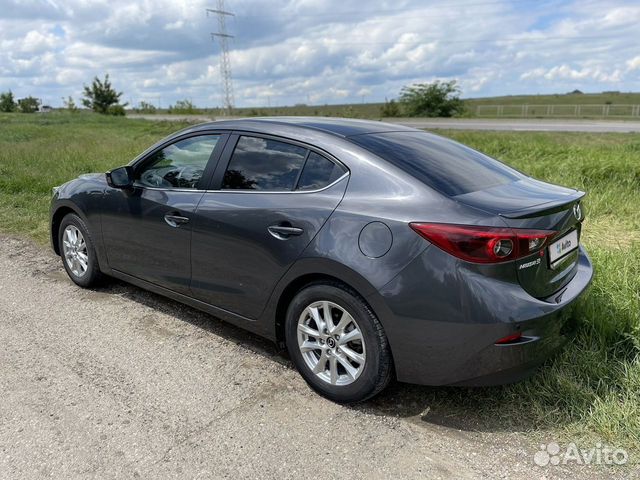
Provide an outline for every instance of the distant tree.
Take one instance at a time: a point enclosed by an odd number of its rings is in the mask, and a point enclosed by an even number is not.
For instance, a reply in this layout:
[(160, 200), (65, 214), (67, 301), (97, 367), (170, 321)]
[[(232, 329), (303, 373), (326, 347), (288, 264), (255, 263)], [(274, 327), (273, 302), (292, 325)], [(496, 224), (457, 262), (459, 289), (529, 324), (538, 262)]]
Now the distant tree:
[(13, 97), (13, 93), (10, 90), (7, 92), (0, 93), (0, 112), (12, 112), (16, 111), (17, 105)]
[(18, 108), (21, 113), (34, 113), (38, 111), (40, 104), (40, 100), (31, 96), (18, 100)]
[(62, 99), (63, 105), (65, 109), (72, 113), (74, 113), (78, 112), (78, 108), (72, 96), (69, 96), (65, 99), (63, 96)]
[(145, 101), (140, 101), (137, 109), (136, 110), (141, 113), (150, 114), (155, 114), (157, 109), (154, 105)]
[(411, 116), (444, 117), (450, 117), (464, 112), (464, 103), (460, 98), (460, 89), (455, 80), (449, 81), (437, 81), (430, 83), (421, 83), (403, 87), (400, 94), (400, 102), (402, 103), (407, 114)]
[[(109, 76), (107, 73), (103, 82), (96, 75), (90, 87), (85, 85), (84, 88), (84, 97), (82, 101), (83, 105), (98, 113), (105, 114), (109, 113), (110, 107), (113, 105), (119, 105), (120, 98), (123, 94), (123, 92), (117, 92), (113, 89), (109, 80)], [(123, 111), (127, 103), (120, 105)]]
[(396, 117), (400, 116), (400, 109), (398, 104), (393, 98), (389, 101), (385, 100), (384, 104), (380, 108), (380, 113), (382, 117)]
[(115, 105), (111, 105), (106, 112), (110, 115), (117, 116), (125, 116), (126, 112), (124, 106), (119, 104), (113, 104)]
[(169, 106), (168, 113), (173, 114), (193, 114), (197, 113), (197, 109), (191, 101), (187, 99), (182, 100), (178, 100), (173, 106)]

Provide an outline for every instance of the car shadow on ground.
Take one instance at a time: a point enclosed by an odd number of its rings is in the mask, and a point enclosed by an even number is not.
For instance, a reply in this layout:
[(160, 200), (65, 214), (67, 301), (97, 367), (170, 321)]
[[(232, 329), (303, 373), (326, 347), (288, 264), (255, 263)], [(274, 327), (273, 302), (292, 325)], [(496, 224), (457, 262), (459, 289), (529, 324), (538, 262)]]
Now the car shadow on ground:
[[(512, 415), (496, 415), (501, 409), (501, 405), (508, 401), (508, 395), (504, 395), (506, 387), (467, 388), (463, 387), (430, 387), (393, 382), (381, 394), (364, 403), (345, 407), (365, 413), (389, 417), (404, 418), (418, 425), (429, 425), (471, 432), (508, 432), (527, 431), (531, 429), (531, 424), (527, 422), (525, 414), (519, 417)], [(247, 350), (260, 355), (289, 369), (295, 369), (286, 351), (279, 348), (272, 342), (257, 335), (225, 322), (213, 316), (159, 295), (112, 278), (105, 286), (91, 291), (93, 295), (118, 295), (193, 325), (233, 343)]]

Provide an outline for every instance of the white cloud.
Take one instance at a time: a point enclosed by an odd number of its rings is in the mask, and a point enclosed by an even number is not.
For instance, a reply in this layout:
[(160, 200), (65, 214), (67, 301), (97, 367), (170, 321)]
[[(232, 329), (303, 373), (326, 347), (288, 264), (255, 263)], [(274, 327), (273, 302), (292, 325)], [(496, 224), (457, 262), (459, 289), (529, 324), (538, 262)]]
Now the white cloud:
[[(430, 4), (417, 0), (358, 2), (354, 0), (291, 0), (280, 6), (268, 0), (227, 0), (226, 7), (237, 15), (227, 19), (229, 32), (237, 37), (231, 42), (235, 97), (238, 105), (358, 102), (365, 96), (368, 102), (396, 97), (403, 85), (437, 79), (458, 79), (466, 96), (559, 92), (575, 88), (587, 91), (638, 89), (640, 61), (637, 50), (637, 26), (640, 22), (640, 7), (635, 0), (613, 0), (605, 4), (597, 0), (518, 2), (453, 0), (449, 3)], [(217, 18), (205, 16), (208, 0), (75, 0), (39, 2), (35, 0), (4, 0), (8, 5), (0, 22), (0, 90), (11, 89), (19, 96), (33, 94), (55, 105), (62, 96), (81, 94), (82, 84), (108, 72), (115, 86), (133, 100), (154, 98), (166, 105), (187, 96), (200, 106), (220, 104), (219, 46), (211, 41), (209, 33), (217, 29)]]
[(626, 63), (628, 70), (632, 71), (633, 70), (640, 69), (640, 56), (637, 56), (627, 61)]
[(176, 21), (171, 23), (165, 24), (164, 29), (169, 31), (172, 30), (179, 30), (183, 28), (184, 28), (185, 22), (182, 20), (178, 20)]
[(21, 42), (17, 42), (20, 51), (31, 54), (51, 50), (61, 44), (61, 39), (50, 33), (44, 33), (34, 30), (29, 31)]
[(519, 77), (523, 80), (534, 79), (559, 80), (557, 79), (568, 80), (593, 80), (604, 83), (613, 82), (618, 82), (622, 79), (623, 73), (619, 68), (610, 70), (600, 67), (587, 67), (579, 69), (575, 69), (566, 64), (562, 64), (548, 69), (542, 68), (538, 68), (527, 71)]

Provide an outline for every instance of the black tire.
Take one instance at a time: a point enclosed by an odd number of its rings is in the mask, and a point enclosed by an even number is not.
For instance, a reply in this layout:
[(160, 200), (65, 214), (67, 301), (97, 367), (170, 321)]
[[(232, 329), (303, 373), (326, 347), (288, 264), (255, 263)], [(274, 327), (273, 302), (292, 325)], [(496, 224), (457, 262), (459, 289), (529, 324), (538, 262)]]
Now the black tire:
[[(298, 292), (289, 305), (285, 321), (285, 339), (289, 354), (298, 371), (312, 389), (321, 395), (337, 403), (348, 404), (361, 402), (371, 398), (381, 392), (389, 383), (393, 374), (393, 359), (383, 327), (374, 313), (361, 296), (345, 285), (335, 282), (323, 282), (310, 284)], [(349, 313), (356, 322), (362, 334), (362, 340), (366, 349), (366, 357), (363, 368), (359, 376), (348, 385), (333, 385), (316, 374), (306, 362), (298, 344), (298, 320), (308, 306), (325, 300), (334, 303)], [(319, 351), (313, 355), (320, 356)]]
[[(93, 240), (91, 235), (85, 223), (78, 215), (70, 213), (65, 216), (61, 221), (58, 233), (58, 239), (61, 259), (66, 272), (72, 281), (82, 288), (90, 288), (99, 284), (103, 280), (103, 275), (100, 270)], [(86, 246), (86, 254), (88, 258), (86, 271), (82, 274), (78, 275), (73, 271), (65, 257), (63, 239), (64, 233), (68, 226), (73, 226), (81, 232)]]

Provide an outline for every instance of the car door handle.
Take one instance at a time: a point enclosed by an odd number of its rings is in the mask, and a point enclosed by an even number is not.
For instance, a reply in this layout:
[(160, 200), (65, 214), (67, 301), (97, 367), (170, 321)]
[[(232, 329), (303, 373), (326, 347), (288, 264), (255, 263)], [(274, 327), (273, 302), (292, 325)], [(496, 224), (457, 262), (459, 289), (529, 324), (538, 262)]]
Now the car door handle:
[(268, 227), (269, 233), (276, 238), (281, 240), (285, 240), (291, 236), (298, 236), (303, 233), (303, 229), (297, 227), (281, 225), (273, 225)]
[(164, 215), (165, 222), (170, 226), (176, 228), (180, 226), (189, 222), (189, 218), (173, 213), (168, 213)]

